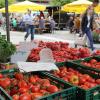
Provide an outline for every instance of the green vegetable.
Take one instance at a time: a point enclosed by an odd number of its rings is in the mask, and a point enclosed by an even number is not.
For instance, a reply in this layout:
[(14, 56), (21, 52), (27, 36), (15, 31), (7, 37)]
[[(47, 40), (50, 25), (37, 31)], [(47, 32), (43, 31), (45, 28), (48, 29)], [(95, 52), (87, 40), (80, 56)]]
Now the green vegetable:
[(16, 49), (15, 45), (14, 45), (10, 42), (7, 41), (1, 37), (0, 38), (0, 61), (1, 63), (5, 63), (9, 61), (7, 60), (10, 59), (11, 55), (15, 53)]
[(95, 32), (93, 32), (93, 38), (94, 42), (100, 42), (99, 39), (99, 34)]

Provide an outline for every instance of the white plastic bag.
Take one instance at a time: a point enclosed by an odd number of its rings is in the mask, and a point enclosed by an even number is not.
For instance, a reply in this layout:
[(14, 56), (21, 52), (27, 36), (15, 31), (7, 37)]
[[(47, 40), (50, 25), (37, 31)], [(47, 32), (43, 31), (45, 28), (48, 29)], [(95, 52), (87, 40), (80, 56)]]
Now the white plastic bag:
[(52, 50), (48, 48), (45, 48), (41, 50), (39, 56), (40, 54), (40, 61), (38, 62), (55, 62), (53, 57)]
[(30, 51), (34, 48), (37, 48), (38, 47), (38, 43), (36, 42), (20, 42), (19, 45), (18, 49), (17, 50), (17, 51), (21, 51), (25, 52)]
[(16, 63), (20, 61), (22, 61), (26, 62), (27, 59), (30, 53), (30, 51), (26, 52), (18, 51), (20, 52), (17, 52), (13, 55), (11, 57), (11, 63)]
[(84, 35), (80, 37), (79, 34), (76, 34), (75, 41), (76, 46), (77, 45), (88, 46), (89, 45), (89, 41), (85, 33)]

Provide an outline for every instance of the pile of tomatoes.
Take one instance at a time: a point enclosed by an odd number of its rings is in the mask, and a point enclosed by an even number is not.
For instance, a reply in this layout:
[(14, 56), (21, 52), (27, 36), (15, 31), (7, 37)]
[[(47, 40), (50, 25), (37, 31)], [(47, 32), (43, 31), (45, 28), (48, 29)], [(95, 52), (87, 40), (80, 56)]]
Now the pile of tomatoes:
[(90, 50), (87, 48), (75, 48), (69, 47), (69, 44), (68, 43), (58, 42), (44, 42), (40, 41), (39, 43), (39, 47), (32, 50), (31, 53), (28, 58), (28, 61), (35, 62), (39, 60), (40, 60), (39, 54), (41, 50), (41, 49), (46, 48), (46, 47), (51, 49), (53, 54), (53, 56), (56, 62), (64, 62), (68, 60), (76, 60), (80, 58), (83, 58), (91, 56)]
[(61, 90), (61, 88), (58, 88), (55, 84), (54, 86), (54, 82), (53, 85), (48, 78), (44, 78), (44, 79), (39, 77), (38, 75), (33, 75), (27, 76), (29, 75), (24, 75), (21, 73), (15, 73), (13, 78), (7, 77), (9, 76), (5, 76), (1, 74), (0, 75), (0, 86), (5, 89), (6, 92), (11, 96), (12, 96), (13, 100), (34, 100), (38, 99), (43, 96), (57, 92)]
[(86, 90), (96, 86), (99, 85), (100, 85), (100, 79), (94, 79), (90, 76), (87, 74), (83, 74), (78, 71), (71, 68), (68, 68), (64, 66), (62, 67), (60, 67), (59, 70), (55, 70), (51, 72), (53, 75), (59, 78), (62, 78), (64, 81), (69, 82), (74, 85), (78, 86)]
[(100, 69), (100, 61), (95, 60), (97, 59), (92, 59), (89, 61), (85, 61), (81, 62), (81, 64), (89, 67)]

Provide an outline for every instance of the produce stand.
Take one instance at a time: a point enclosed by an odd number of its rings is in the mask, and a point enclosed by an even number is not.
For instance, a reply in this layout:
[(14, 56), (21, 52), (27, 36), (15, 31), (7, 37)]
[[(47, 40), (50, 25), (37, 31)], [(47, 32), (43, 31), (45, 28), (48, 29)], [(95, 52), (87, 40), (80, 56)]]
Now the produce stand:
[[(76, 85), (77, 91), (76, 100), (99, 100), (100, 98), (100, 85), (98, 85), (94, 87), (86, 90), (81, 88), (81, 87), (77, 86)], [(78, 71), (83, 74), (87, 74), (94, 78), (95, 79), (96, 79), (100, 78), (100, 76), (96, 75), (94, 75), (92, 71), (88, 71), (87, 69), (82, 67), (82, 69), (80, 66), (73, 64), (75, 63), (70, 62), (66, 62), (64, 63), (57, 63), (57, 65), (59, 68), (63, 66), (66, 67), (67, 65), (67, 69), (70, 68), (71, 68)], [(52, 70), (50, 74), (50, 72), (45, 72), (45, 74), (46, 74), (49, 75), (47, 74), (54, 76), (52, 73)], [(66, 84), (66, 83), (70, 83), (68, 82), (67, 82), (60, 78), (57, 79), (60, 80)], [(73, 86), (75, 86), (75, 85), (70, 84)]]
[[(98, 72), (96, 74), (100, 75), (100, 67), (99, 67), (100, 65), (99, 62), (100, 62), (100, 56), (88, 57), (89, 58), (79, 59), (79, 60), (75, 60), (72, 63), (75, 63), (77, 65), (83, 68), (86, 68), (87, 70), (94, 71), (94, 72)], [(96, 66), (98, 66), (96, 67)], [(95, 61), (96, 60), (96, 61)], [(98, 64), (97, 63), (98, 63)], [(98, 68), (97, 68), (98, 67)]]
[[(81, 62), (85, 61), (87, 62), (93, 59), (97, 60), (99, 63), (100, 59), (100, 50), (99, 50), (94, 54), (98, 56), (93, 56), (88, 48), (71, 48), (68, 43), (58, 42), (51, 42), (35, 41), (38, 43), (38, 47), (37, 44), (35, 47), (32, 43), (32, 45), (22, 43), (21, 46), (19, 43), (17, 50), (18, 51), (13, 54), (19, 54), (17, 55), (12, 57), (12, 59), (16, 62), (14, 62), (11, 60), (13, 63), (19, 63), (18, 61), (24, 62), (25, 63), (23, 67), (22, 65), (20, 68), (17, 64), (17, 67), (16, 64), (9, 66), (3, 66), (6, 68), (2, 69), (0, 67), (0, 74), (4, 75), (5, 77), (9, 77), (11, 80), (15, 78), (15, 73), (21, 73), (22, 68), (24, 67), (23, 74), (25, 78), (27, 76), (26, 80), (28, 85), (30, 83), (28, 79), (32, 74), (33, 76), (35, 75), (42, 79), (47, 79), (49, 80), (51, 85), (54, 85), (60, 90), (56, 92), (50, 94), (44, 95), (40, 98), (37, 99), (40, 100), (100, 100), (100, 83), (96, 83), (94, 82), (100, 81), (100, 69), (95, 68), (88, 66), (84, 65), (83, 66)], [(60, 70), (56, 70), (61, 68), (63, 67), (67, 69), (67, 70), (71, 70), (68, 73), (72, 71), (74, 72), (76, 73), (75, 76), (77, 81), (77, 79), (79, 80), (80, 78), (77, 78), (78, 73), (79, 74), (83, 75), (84, 73), (86, 76), (87, 77), (91, 77), (90, 80), (92, 79), (92, 81), (90, 84), (91, 86), (87, 88), (87, 86), (82, 88), (80, 84), (77, 85), (75, 84), (70, 83), (73, 81), (69, 80), (69, 81), (65, 78), (62, 77), (64, 76), (59, 77), (57, 76), (53, 73), (51, 72), (60, 72)], [(13, 96), (8, 93), (9, 91), (7, 91), (3, 86), (3, 89), (1, 83), (0, 85), (0, 100), (13, 100)], [(30, 65), (28, 65), (28, 68), (27, 68), (27, 64), (30, 63), (43, 63), (37, 66), (40, 66), (37, 68), (38, 67), (34, 64), (30, 69)], [(31, 51), (30, 55), (28, 53), (26, 58), (24, 53), (30, 51)], [(45, 47), (47, 49), (51, 49), (48, 51), (49, 50), (43, 52), (44, 49), (45, 51)], [(74, 74), (70, 74), (65, 77), (69, 77)], [(24, 60), (19, 60), (20, 57), (24, 58)], [(57, 69), (54, 69), (54, 67), (55, 63)], [(12, 90), (11, 86), (8, 90), (9, 90), (10, 88), (10, 93)], [(62, 72), (62, 75), (66, 74), (64, 73), (66, 72)], [(29, 69), (28, 70), (29, 72), (28, 72), (24, 69)], [(49, 64), (46, 63), (52, 63), (53, 65)], [(35, 72), (30, 72), (29, 70), (33, 71)], [(83, 82), (87, 84), (87, 82), (86, 80), (85, 82)], [(19, 95), (21, 95), (21, 93), (16, 94)], [(0, 78), (0, 82), (2, 79), (3, 78)], [(29, 58), (25, 61), (27, 57)], [(51, 68), (49, 71), (47, 70), (50, 68)], [(29, 91), (32, 91), (28, 93), (30, 93), (33, 91), (31, 90)], [(17, 60), (15, 59), (16, 57), (17, 56)], [(35, 85), (33, 82), (32, 85)], [(17, 85), (18, 89), (20, 88)], [(50, 55), (50, 59), (46, 59), (49, 58)], [(19, 82), (20, 80), (16, 81)], [(31, 62), (27, 62), (28, 61), (30, 61)], [(77, 72), (74, 71), (79, 71)], [(21, 79), (24, 80), (26, 79)], [(42, 57), (41, 55), (42, 53)], [(37, 70), (38, 68), (38, 72)], [(47, 89), (46, 91), (48, 91)], [(34, 100), (33, 98), (32, 100)], [(87, 57), (89, 58), (86, 58)], [(44, 63), (46, 64), (43, 64)], [(99, 65), (100, 67), (100, 64)], [(16, 86), (15, 87), (16, 89)]]
[[(58, 87), (63, 89), (59, 91), (48, 95), (44, 96), (40, 98), (37, 99), (40, 100), (62, 100), (60, 99), (65, 100), (75, 100), (76, 98), (76, 88), (72, 86), (69, 84), (65, 84), (61, 81), (54, 77), (53, 76), (44, 74), (44, 72), (34, 72), (30, 73), (24, 73), (24, 75), (40, 75), (38, 76), (44, 79), (48, 79), (51, 81), (49, 82), (53, 82), (51, 83), (57, 86)], [(4, 75), (6, 75), (10, 77), (11, 78), (15, 77), (13, 76), (15, 72), (19, 72), (18, 71), (17, 69), (11, 69), (13, 70), (9, 70), (2, 73), (3, 72), (0, 72)], [(8, 95), (9, 99), (5, 99), (8, 100), (12, 100), (12, 97), (10, 96), (2, 89), (2, 93), (3, 91), (4, 95)]]

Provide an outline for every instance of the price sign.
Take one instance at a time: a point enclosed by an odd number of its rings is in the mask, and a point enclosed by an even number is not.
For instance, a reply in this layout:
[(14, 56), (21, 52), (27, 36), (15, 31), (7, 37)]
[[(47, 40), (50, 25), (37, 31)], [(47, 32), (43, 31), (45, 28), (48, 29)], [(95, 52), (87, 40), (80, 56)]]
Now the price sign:
[(46, 63), (42, 62), (18, 62), (17, 64), (20, 71), (22, 72), (26, 72), (39, 71), (46, 71), (55, 70), (59, 70), (57, 66), (53, 63), (48, 63), (44, 62)]

